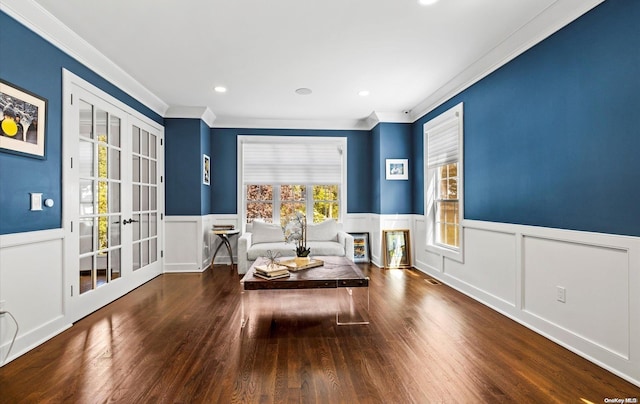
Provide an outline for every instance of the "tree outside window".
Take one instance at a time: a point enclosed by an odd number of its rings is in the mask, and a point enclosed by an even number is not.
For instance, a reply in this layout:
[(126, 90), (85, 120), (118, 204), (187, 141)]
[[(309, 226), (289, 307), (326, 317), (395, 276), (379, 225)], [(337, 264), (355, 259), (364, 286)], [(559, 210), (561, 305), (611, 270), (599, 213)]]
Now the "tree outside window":
[[(335, 184), (323, 185), (311, 185), (297, 184), (295, 185), (247, 185), (247, 197), (246, 201), (247, 223), (251, 223), (254, 219), (260, 219), (270, 223), (279, 222), (284, 225), (289, 217), (297, 212), (301, 212), (306, 215), (309, 222), (319, 223), (327, 219), (339, 220), (340, 205), (339, 192), (339, 186)], [(312, 190), (310, 196), (308, 190)]]
[(261, 219), (267, 222), (273, 222), (273, 185), (247, 185), (247, 200), (246, 204), (247, 218), (247, 223), (251, 223), (254, 219)]
[(459, 233), (459, 209), (458, 186), (458, 167), (457, 163), (453, 163), (437, 167), (436, 181), (437, 181), (435, 202), (436, 204), (436, 216), (435, 220), (436, 234), (436, 243), (451, 247), (457, 248), (460, 246)]

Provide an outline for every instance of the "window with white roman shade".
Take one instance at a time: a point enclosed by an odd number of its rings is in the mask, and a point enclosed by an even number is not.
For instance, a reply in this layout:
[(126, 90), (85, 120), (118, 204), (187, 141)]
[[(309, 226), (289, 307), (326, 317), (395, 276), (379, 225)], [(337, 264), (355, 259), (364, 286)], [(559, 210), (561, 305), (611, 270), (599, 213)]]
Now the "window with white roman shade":
[(310, 184), (341, 183), (343, 175), (343, 156), (346, 142), (341, 138), (261, 137), (246, 137), (242, 143), (242, 171), (244, 184)]
[(295, 211), (305, 212), (308, 222), (319, 221), (329, 218), (340, 220), (346, 213), (346, 138), (332, 137), (271, 136), (238, 136), (238, 209), (243, 224), (258, 219), (278, 223)]
[(452, 163), (457, 162), (459, 158), (459, 126), (460, 124), (458, 115), (453, 114), (449, 119), (426, 132), (427, 142), (427, 164), (428, 168), (446, 165)]
[(461, 103), (424, 124), (425, 194), (425, 208), (427, 249), (462, 262), (463, 236), (462, 221), (464, 217), (463, 200), (463, 104)]

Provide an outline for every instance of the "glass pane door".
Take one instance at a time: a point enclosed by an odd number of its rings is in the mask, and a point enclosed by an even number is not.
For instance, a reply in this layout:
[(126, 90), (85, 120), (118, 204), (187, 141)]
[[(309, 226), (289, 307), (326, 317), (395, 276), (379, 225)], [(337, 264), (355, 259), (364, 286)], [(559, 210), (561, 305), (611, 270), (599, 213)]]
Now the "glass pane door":
[(159, 193), (158, 184), (158, 136), (146, 130), (134, 125), (132, 137), (132, 223), (133, 241), (132, 262), (134, 271), (158, 261), (158, 221), (159, 217), (158, 206), (158, 197)]
[(79, 112), (79, 222), (79, 282), (81, 294), (100, 287), (120, 277), (121, 273), (121, 192), (122, 186), (121, 171), (121, 118), (80, 99)]

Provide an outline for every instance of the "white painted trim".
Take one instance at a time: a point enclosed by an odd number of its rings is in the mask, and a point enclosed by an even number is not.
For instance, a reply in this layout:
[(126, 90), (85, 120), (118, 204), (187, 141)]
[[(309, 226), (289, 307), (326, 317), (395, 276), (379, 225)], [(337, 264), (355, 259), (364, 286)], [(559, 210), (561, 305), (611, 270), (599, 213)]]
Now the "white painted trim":
[[(426, 250), (415, 253), (424, 255), (413, 262), (415, 268), (523, 325), (594, 363), (635, 384), (640, 385), (640, 238), (635, 237), (503, 223), (486, 222), (466, 219), (462, 224), (464, 230), (480, 230), (510, 236), (515, 242), (513, 247), (515, 252), (515, 305), (469, 282), (463, 278), (456, 277), (449, 269), (453, 262), (442, 257), (442, 268), (438, 268), (424, 261)], [(619, 352), (600, 343), (589, 336), (571, 330), (564, 322), (546, 318), (528, 310), (524, 305), (525, 278), (524, 243), (527, 239), (537, 239), (552, 243), (562, 252), (566, 245), (569, 252), (572, 246), (583, 246), (594, 251), (602, 250), (604, 254), (617, 251), (628, 256), (628, 288), (627, 292), (629, 316), (620, 319), (628, 324), (628, 346), (624, 352)], [(424, 220), (423, 215), (414, 215), (414, 227)], [(469, 268), (469, 272), (485, 271), (482, 267)], [(488, 253), (500, 255), (502, 250)], [(579, 278), (571, 282), (582, 282)], [(621, 330), (611, 330), (611, 332), (621, 332)], [(577, 315), (587, 316), (586, 312)], [(620, 315), (612, 312), (611, 316)], [(531, 252), (527, 252), (531, 260)], [(570, 256), (564, 258), (573, 260)], [(574, 257), (578, 262), (580, 257)], [(539, 259), (545, 257), (533, 257)]]
[(274, 119), (252, 118), (226, 117), (218, 117), (213, 127), (216, 128), (243, 128), (247, 129), (251, 128), (262, 129), (304, 129), (335, 130), (363, 130), (367, 131), (374, 127), (366, 118), (362, 119), (339, 119), (331, 120), (295, 119)]
[(375, 127), (378, 123), (412, 123), (414, 120), (408, 112), (380, 112), (374, 111), (368, 116), (361, 119), (329, 119), (325, 120), (299, 119), (273, 119), (251, 118), (218, 117), (213, 125), (209, 126), (213, 128), (232, 128), (255, 129), (298, 129), (303, 130), (307, 129), (324, 130), (360, 130), (369, 131)]
[(245, 207), (246, 191), (243, 184), (244, 176), (243, 168), (244, 164), (243, 145), (250, 143), (284, 143), (307, 144), (311, 146), (314, 144), (337, 144), (341, 149), (342, 171), (340, 189), (340, 218), (345, 218), (347, 214), (348, 189), (347, 185), (348, 181), (348, 142), (346, 137), (299, 136), (285, 136), (237, 135), (237, 210), (240, 222), (238, 227), (243, 234), (246, 228), (246, 224), (243, 219), (246, 217)]
[(75, 33), (36, 2), (32, 0), (1, 0), (0, 9), (59, 49), (75, 59), (139, 101), (158, 114), (163, 116), (168, 107), (166, 103), (136, 80), (86, 41)]
[(531, 20), (515, 31), (501, 43), (493, 48), (479, 59), (414, 107), (410, 112), (411, 118), (414, 122), (430, 112), (448, 100), (462, 92), (497, 70), (575, 20), (605, 0), (557, 0)]
[[(190, 216), (165, 216), (165, 261), (163, 271), (164, 273), (187, 272), (202, 272), (207, 268), (202, 265), (205, 261), (202, 256), (204, 247), (203, 234), (203, 216)], [(176, 230), (173, 225), (180, 223), (186, 224), (191, 226), (190, 231), (186, 233), (180, 233), (178, 237), (173, 234)], [(184, 252), (190, 246), (194, 253), (184, 257)], [(169, 244), (169, 242), (178, 240), (182, 245)], [(174, 261), (174, 256), (181, 256)]]
[(448, 248), (439, 245), (434, 242), (435, 234), (429, 231), (428, 227), (434, 226), (435, 220), (435, 207), (430, 205), (436, 202), (428, 197), (434, 186), (436, 172), (437, 168), (430, 168), (427, 166), (428, 144), (428, 132), (436, 128), (444, 123), (456, 119), (458, 123), (458, 202), (459, 219), (461, 223), (464, 217), (464, 104), (461, 102), (427, 122), (423, 126), (423, 166), (425, 183), (424, 198), (424, 210), (427, 229), (426, 248), (430, 251), (456, 261), (464, 263), (464, 233), (462, 223), (459, 227), (459, 239), (460, 245), (458, 249)]
[[(72, 327), (73, 324), (64, 316), (60, 316), (37, 328), (25, 334), (18, 334), (12, 350), (5, 363), (0, 362), (0, 367), (5, 365), (10, 362), (49, 340), (59, 334)], [(2, 357), (0, 357), (0, 361), (3, 360), (6, 353), (5, 349), (8, 349), (10, 342), (8, 342), (1, 346), (0, 347), (0, 352), (2, 352)]]
[(153, 128), (153, 129), (161, 132), (162, 138), (164, 138), (164, 126), (141, 113), (125, 103), (119, 100), (112, 95), (104, 91), (68, 70), (64, 68), (62, 70), (62, 84), (63, 94), (67, 94), (72, 93), (72, 86), (75, 85), (84, 89), (99, 98), (141, 121)]
[(36, 244), (49, 241), (63, 239), (65, 234), (63, 229), (59, 228), (59, 229), (46, 230), (0, 235), (0, 248), (6, 248), (31, 244)]
[[(410, 110), (393, 112), (382, 112), (372, 111), (372, 116), (360, 119), (313, 120), (299, 119), (288, 120), (233, 117), (212, 118), (213, 113), (207, 115), (205, 121), (210, 127), (223, 128), (252, 128), (352, 130), (370, 130), (380, 122), (414, 122), (451, 98), (468, 88), (573, 21), (605, 0), (556, 0), (553, 4), (515, 31), (501, 43), (489, 51), (482, 57)], [(3, 0), (0, 4), (0, 9), (52, 44), (80, 62), (141, 102), (159, 115), (165, 116), (170, 106), (145, 87), (52, 15), (33, 0)]]
[[(153, 133), (162, 144), (164, 137), (164, 127), (138, 111), (66, 69), (62, 69), (63, 111), (62, 121), (63, 125), (63, 147), (62, 151), (63, 173), (63, 204), (62, 221), (65, 234), (63, 251), (65, 272), (64, 278), (64, 310), (67, 320), (73, 322), (89, 313), (102, 307), (162, 273), (164, 261), (162, 256), (142, 269), (134, 271), (130, 265), (122, 265), (122, 276), (110, 283), (108, 287), (98, 288), (88, 293), (79, 294), (77, 273), (77, 260), (68, 258), (78, 256), (77, 233), (72, 232), (74, 221), (77, 227), (78, 211), (73, 208), (78, 192), (77, 166), (73, 168), (71, 162), (76, 156), (78, 144), (77, 128), (74, 136), (74, 125), (77, 125), (77, 104), (71, 102), (73, 96), (87, 97), (104, 108), (117, 114), (122, 120), (122, 136), (130, 135), (133, 125)], [(127, 153), (131, 153), (130, 142), (121, 142), (121, 149), (124, 174), (131, 170)], [(164, 213), (164, 182), (158, 181), (158, 189), (157, 212)], [(164, 148), (159, 146), (157, 157), (157, 176), (164, 176)], [(164, 221), (158, 220), (158, 251), (164, 250)], [(122, 193), (122, 215), (130, 213), (131, 200), (128, 193)], [(131, 262), (130, 250), (122, 248), (122, 263)], [(124, 247), (132, 241), (123, 232), (121, 242)], [(128, 186), (127, 175), (122, 175), (123, 186)]]
[(200, 107), (178, 106), (170, 107), (166, 112), (164, 118), (180, 118), (201, 119), (207, 124), (210, 129), (213, 125), (216, 119), (216, 115), (207, 107)]

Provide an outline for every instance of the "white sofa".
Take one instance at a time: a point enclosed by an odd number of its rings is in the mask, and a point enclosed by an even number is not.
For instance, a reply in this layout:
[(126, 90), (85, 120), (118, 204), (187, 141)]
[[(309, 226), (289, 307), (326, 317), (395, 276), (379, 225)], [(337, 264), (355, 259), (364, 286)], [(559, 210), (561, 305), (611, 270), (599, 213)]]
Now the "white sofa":
[[(246, 232), (238, 239), (238, 274), (245, 274), (256, 259), (262, 256), (266, 256), (268, 250), (279, 253), (284, 257), (295, 257), (295, 243), (285, 243), (282, 228), (278, 225), (259, 221), (255, 221), (247, 226)], [(334, 220), (328, 220), (317, 224), (307, 224), (307, 245), (311, 251), (311, 256), (345, 256), (352, 261), (354, 260), (354, 243), (353, 236), (341, 230), (341, 225)]]

